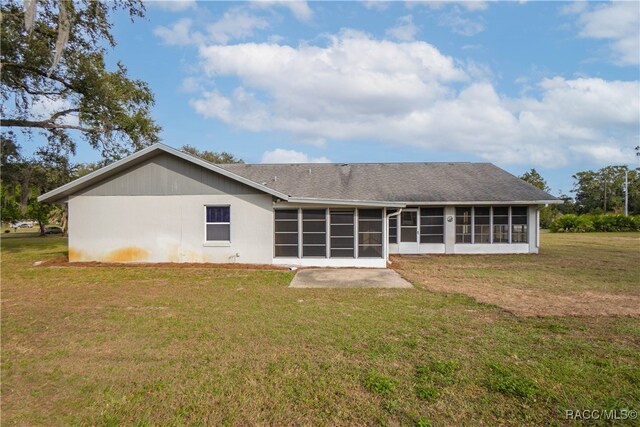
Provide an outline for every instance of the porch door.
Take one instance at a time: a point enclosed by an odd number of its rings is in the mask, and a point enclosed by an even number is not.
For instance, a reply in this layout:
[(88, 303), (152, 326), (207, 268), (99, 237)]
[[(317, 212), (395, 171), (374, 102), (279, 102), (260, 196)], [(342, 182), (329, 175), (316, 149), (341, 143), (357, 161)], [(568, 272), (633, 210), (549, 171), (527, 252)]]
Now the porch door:
[(418, 209), (412, 208), (407, 209), (403, 209), (400, 215), (399, 246), (399, 253), (412, 254), (419, 253), (418, 232), (418, 218), (419, 216)]

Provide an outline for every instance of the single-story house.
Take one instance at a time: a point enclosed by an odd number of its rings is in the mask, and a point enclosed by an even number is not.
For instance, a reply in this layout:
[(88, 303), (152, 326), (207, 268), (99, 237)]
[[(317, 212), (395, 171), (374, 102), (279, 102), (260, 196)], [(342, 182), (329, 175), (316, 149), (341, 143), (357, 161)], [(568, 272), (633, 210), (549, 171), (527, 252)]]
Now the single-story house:
[(69, 261), (248, 263), (306, 266), (359, 267), (386, 267), (389, 254), (484, 254), (537, 253), (539, 244), (539, 208), (559, 200), (490, 163), (423, 163), (285, 164), (214, 164), (161, 144), (156, 144), (40, 196), (38, 201), (66, 203), (68, 211)]

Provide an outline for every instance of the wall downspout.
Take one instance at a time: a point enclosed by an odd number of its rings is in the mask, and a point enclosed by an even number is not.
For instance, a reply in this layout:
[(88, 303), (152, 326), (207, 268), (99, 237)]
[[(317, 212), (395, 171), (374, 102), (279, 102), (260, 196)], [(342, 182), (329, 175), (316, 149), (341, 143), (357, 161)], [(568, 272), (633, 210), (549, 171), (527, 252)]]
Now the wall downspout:
[[(389, 214), (386, 215), (385, 226), (385, 235), (386, 241), (384, 246), (385, 248), (385, 259), (386, 263), (390, 263), (389, 258), (389, 218), (394, 216), (398, 216), (402, 212), (403, 208), (400, 208), (399, 210), (393, 213)], [(400, 228), (398, 223), (398, 225), (397, 229), (399, 233)]]

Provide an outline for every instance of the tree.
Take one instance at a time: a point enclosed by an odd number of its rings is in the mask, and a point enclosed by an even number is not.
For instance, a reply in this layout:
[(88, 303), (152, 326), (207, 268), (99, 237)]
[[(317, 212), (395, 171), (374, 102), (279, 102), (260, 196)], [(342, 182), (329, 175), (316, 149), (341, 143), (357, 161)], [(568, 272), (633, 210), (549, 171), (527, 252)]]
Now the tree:
[(45, 227), (49, 220), (50, 215), (55, 206), (47, 203), (42, 203), (38, 202), (36, 197), (29, 198), (29, 200), (25, 214), (26, 214), (26, 217), (37, 222), (39, 226), (40, 230), (40, 235), (45, 235)]
[(221, 164), (238, 163), (244, 163), (244, 161), (227, 152), (216, 152), (204, 150), (201, 151), (194, 147), (189, 145), (185, 145), (180, 150), (184, 152), (200, 158), (211, 163)]
[[(533, 168), (529, 171), (524, 173), (520, 178), (526, 182), (546, 192), (550, 192), (550, 189), (545, 179), (537, 172), (535, 168)], [(551, 205), (540, 209), (540, 224), (542, 228), (549, 228), (551, 223), (559, 214), (555, 206)]]
[(542, 190), (548, 192), (550, 191), (550, 189), (543, 177), (537, 172), (535, 168), (532, 168), (531, 170), (523, 174), (520, 178), (525, 181)]
[(1, 210), (0, 215), (3, 222), (10, 223), (14, 223), (22, 219), (23, 215), (20, 209), (20, 207), (15, 198), (15, 196), (10, 195), (5, 187), (4, 183), (0, 183), (0, 204)]
[(0, 58), (2, 105), (0, 109), (2, 133), (11, 139), (7, 131), (13, 128), (20, 129), (30, 138), (34, 131), (44, 135), (47, 141), (41, 152), (46, 153), (75, 153), (76, 145), (74, 138), (77, 134), (95, 149), (99, 150), (105, 159), (113, 160), (158, 141), (159, 128), (149, 115), (154, 102), (152, 92), (144, 81), (129, 79), (125, 66), (119, 63), (113, 71), (107, 70), (105, 63), (106, 49), (116, 44), (111, 32), (110, 14), (119, 9), (126, 9), (132, 18), (144, 16), (144, 6), (141, 0), (114, 0), (106, 1), (84, 0), (30, 0), (22, 1), (3, 1), (0, 7), (2, 48)]
[[(578, 213), (593, 213), (622, 212), (624, 208), (624, 186), (626, 166), (608, 166), (596, 171), (582, 171), (573, 175), (575, 182), (573, 191), (576, 195), (576, 209)], [(629, 208), (630, 213), (640, 213), (640, 169), (628, 170)]]

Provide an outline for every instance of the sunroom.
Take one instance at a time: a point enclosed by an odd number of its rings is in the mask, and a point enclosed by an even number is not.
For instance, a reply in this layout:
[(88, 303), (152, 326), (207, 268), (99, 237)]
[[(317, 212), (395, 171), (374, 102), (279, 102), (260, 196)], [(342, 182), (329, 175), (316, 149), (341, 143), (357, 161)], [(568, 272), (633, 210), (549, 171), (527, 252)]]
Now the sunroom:
[(343, 207), (321, 208), (274, 208), (274, 264), (310, 266), (333, 266), (386, 267), (384, 238), (385, 234), (384, 220), (385, 209), (377, 208), (347, 208)]

